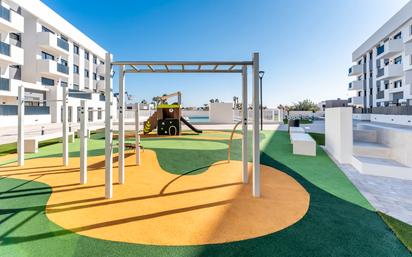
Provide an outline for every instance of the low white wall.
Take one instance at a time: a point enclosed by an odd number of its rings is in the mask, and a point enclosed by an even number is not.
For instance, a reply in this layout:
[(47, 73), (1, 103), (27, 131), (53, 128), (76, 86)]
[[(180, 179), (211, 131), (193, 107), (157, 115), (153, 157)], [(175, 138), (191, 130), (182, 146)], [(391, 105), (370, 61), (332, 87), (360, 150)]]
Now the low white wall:
[(221, 124), (229, 123), (233, 123), (233, 104), (231, 103), (210, 103), (209, 108), (209, 118), (210, 122), (215, 123), (223, 123)]
[(353, 141), (352, 114), (352, 107), (340, 107), (338, 108), (330, 108), (326, 109), (325, 114), (325, 131), (326, 149), (338, 162), (343, 163), (352, 163)]
[(289, 113), (287, 115), (288, 118), (292, 119), (309, 118), (320, 118), (325, 116), (325, 112), (321, 111), (316, 112), (314, 113), (311, 111), (289, 111)]
[(371, 116), (370, 120), (373, 122), (379, 122), (391, 124), (402, 125), (408, 126), (412, 126), (412, 116), (410, 115), (391, 115), (375, 114), (371, 114)]
[[(24, 124), (27, 125), (44, 124), (51, 123), (51, 115), (25, 115), (24, 120)], [(0, 123), (0, 127), (7, 127), (16, 126), (17, 128), (18, 122), (17, 115), (12, 115), (8, 116), (0, 116), (1, 121)]]
[(182, 110), (182, 116), (191, 117), (208, 117), (209, 115), (209, 111), (195, 110)]
[(369, 121), (371, 120), (371, 114), (363, 114), (355, 113), (357, 114), (353, 114), (352, 116), (354, 120)]

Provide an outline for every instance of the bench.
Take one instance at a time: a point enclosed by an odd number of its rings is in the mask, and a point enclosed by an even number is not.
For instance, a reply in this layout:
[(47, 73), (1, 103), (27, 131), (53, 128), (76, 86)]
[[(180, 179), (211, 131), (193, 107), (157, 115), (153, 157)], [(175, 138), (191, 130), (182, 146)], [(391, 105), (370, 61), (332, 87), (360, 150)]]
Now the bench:
[(291, 142), (293, 146), (293, 154), (298, 155), (312, 156), (316, 156), (316, 143), (314, 139), (308, 134), (302, 133), (292, 133), (294, 134), (290, 134), (291, 140)]
[(305, 130), (301, 127), (290, 127), (289, 129), (289, 133), (291, 134), (296, 133), (305, 133)]
[[(38, 146), (40, 141), (44, 141), (46, 140), (58, 138), (63, 137), (59, 134), (47, 134), (45, 135), (41, 135), (34, 137), (24, 139), (24, 152), (27, 153), (37, 153), (38, 151)], [(68, 135), (68, 139), (69, 143), (73, 143), (74, 141), (74, 134), (73, 132), (69, 132)]]

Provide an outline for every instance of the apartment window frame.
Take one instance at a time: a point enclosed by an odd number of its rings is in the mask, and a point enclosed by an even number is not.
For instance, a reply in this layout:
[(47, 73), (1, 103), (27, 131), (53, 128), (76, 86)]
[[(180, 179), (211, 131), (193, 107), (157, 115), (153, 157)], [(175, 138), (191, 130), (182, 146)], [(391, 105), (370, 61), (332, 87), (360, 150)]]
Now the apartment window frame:
[(79, 45), (75, 44), (73, 44), (73, 50), (74, 54), (79, 55), (80, 49)]
[(55, 81), (56, 80), (52, 79), (45, 77), (41, 77), (41, 85), (46, 86), (55, 86)]
[(73, 64), (73, 73), (75, 74), (79, 74), (79, 66), (75, 64)]
[(93, 55), (93, 63), (95, 64), (99, 63), (97, 61), (97, 56), (95, 55)]
[(88, 61), (90, 60), (90, 55), (89, 51), (85, 50), (84, 51), (84, 56), (85, 60), (89, 60)]
[(93, 107), (89, 107), (88, 110), (88, 122), (93, 122), (93, 117), (94, 119), (93, 114)]
[(73, 84), (73, 90), (79, 90), (79, 88), (80, 88), (78, 84)]
[(42, 51), (41, 54), (41, 59), (44, 60), (50, 60), (55, 61), (55, 56), (44, 51)]
[(68, 87), (68, 82), (66, 81), (60, 81), (60, 86), (63, 87)]
[(394, 88), (402, 88), (402, 80), (396, 80), (398, 81), (394, 81), (393, 86), (394, 84)]
[(96, 81), (97, 79), (97, 73), (95, 72), (93, 72), (93, 80)]
[(394, 35), (393, 39), (395, 40), (398, 39), (402, 39), (402, 33), (400, 30), (400, 32), (395, 35)]
[(97, 116), (97, 120), (102, 120), (102, 115), (103, 117), (102, 112), (102, 108), (98, 108)]
[(54, 31), (43, 25), (42, 26), (42, 32), (48, 32), (46, 33), (56, 34)]
[(88, 69), (84, 69), (84, 71), (85, 75), (84, 73), (85, 78), (89, 78), (90, 77), (90, 73)]
[(399, 56), (395, 58), (394, 59), (394, 64), (402, 64), (402, 55)]

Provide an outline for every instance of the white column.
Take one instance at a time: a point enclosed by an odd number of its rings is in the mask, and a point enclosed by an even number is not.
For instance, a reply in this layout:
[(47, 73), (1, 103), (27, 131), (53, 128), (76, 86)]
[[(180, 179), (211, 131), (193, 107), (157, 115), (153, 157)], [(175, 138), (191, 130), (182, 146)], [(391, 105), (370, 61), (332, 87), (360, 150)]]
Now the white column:
[(86, 104), (86, 100), (81, 100), (80, 121), (80, 136), (79, 134), (80, 140), (80, 183), (82, 184), (86, 184), (87, 182), (87, 140), (88, 136), (87, 129), (88, 116), (88, 112)]
[(260, 144), (259, 127), (260, 121), (259, 123), (260, 118), (259, 105), (259, 53), (254, 53), (253, 56), (253, 197), (260, 197), (261, 192), (260, 191)]
[(118, 176), (119, 184), (124, 184), (124, 154), (125, 150), (124, 145), (125, 138), (124, 131), (124, 120), (125, 98), (125, 86), (124, 88), (125, 81), (124, 66), (120, 64), (119, 69), (119, 101), (118, 106), (119, 110), (118, 115), (118, 126), (119, 132), (118, 130), (119, 135), (118, 142)]
[(68, 102), (67, 91), (68, 91), (67, 87), (63, 87), (63, 95), (62, 99), (63, 105), (62, 104), (63, 110), (63, 118), (62, 116), (63, 122), (62, 130), (63, 143), (62, 145), (63, 147), (62, 151), (63, 155), (63, 166), (67, 166), (69, 162), (68, 137), (68, 108), (67, 106)]
[(25, 153), (24, 144), (24, 117), (25, 113), (24, 106), (24, 88), (23, 86), (19, 86), (18, 91), (18, 124), (17, 145), (18, 161), (18, 165), (20, 166), (24, 166), (24, 151)]
[(140, 110), (139, 107), (140, 107), (139, 103), (136, 103), (135, 106), (135, 138), (136, 156), (136, 165), (139, 166), (141, 161), (140, 158), (140, 136), (139, 132), (140, 128), (140, 122), (139, 118), (140, 114)]
[(248, 133), (248, 96), (247, 75), (247, 66), (243, 66), (242, 69), (242, 124), (242, 162), (243, 166), (242, 167), (242, 180), (244, 184), (248, 183)]
[(110, 53), (106, 53), (105, 60), (105, 196), (107, 199), (112, 198), (113, 192), (113, 179), (112, 175), (113, 157), (112, 127), (112, 101), (113, 97), (112, 92), (112, 88), (111, 67), (112, 57)]

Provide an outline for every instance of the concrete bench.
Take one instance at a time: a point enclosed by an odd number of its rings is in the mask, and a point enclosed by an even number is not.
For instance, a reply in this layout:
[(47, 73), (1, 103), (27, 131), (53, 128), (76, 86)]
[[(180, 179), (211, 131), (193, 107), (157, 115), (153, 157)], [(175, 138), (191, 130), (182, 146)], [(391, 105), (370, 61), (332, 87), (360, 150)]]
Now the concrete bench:
[[(36, 153), (38, 152), (39, 142), (51, 139), (59, 138), (62, 136), (59, 134), (48, 134), (44, 135), (40, 135), (35, 137), (27, 138), (24, 141), (24, 149), (25, 153)], [(69, 143), (73, 143), (74, 141), (74, 134), (73, 132), (69, 132), (68, 135), (68, 139)]]
[(289, 133), (291, 134), (296, 133), (305, 133), (305, 130), (301, 127), (290, 127), (289, 129)]
[(293, 154), (298, 155), (312, 156), (316, 156), (316, 143), (315, 141), (310, 135), (302, 133), (293, 133), (295, 134), (291, 134), (291, 142), (293, 146)]

